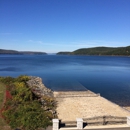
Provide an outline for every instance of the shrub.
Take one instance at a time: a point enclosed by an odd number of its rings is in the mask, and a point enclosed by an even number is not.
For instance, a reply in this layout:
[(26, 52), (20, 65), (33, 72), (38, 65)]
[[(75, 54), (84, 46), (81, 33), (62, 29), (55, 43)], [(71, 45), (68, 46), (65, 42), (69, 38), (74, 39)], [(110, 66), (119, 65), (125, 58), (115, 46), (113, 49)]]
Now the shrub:
[[(25, 130), (35, 130), (42, 127), (42, 128), (46, 128), (49, 125), (51, 125), (51, 121), (54, 116), (51, 110), (54, 110), (56, 107), (56, 103), (54, 99), (50, 97), (46, 96), (44, 96), (43, 95), (42, 100), (37, 98), (33, 93), (27, 85), (26, 82), (30, 79), (26, 76), (20, 76), (17, 78), (12, 78), (8, 77), (4, 78), (0, 78), (1, 81), (3, 81), (3, 83), (8, 84), (8, 86), (6, 92), (6, 101), (2, 110), (2, 113), (3, 117), (7, 123), (12, 127), (10, 128), (19, 128)], [(46, 107), (49, 109), (44, 109)]]

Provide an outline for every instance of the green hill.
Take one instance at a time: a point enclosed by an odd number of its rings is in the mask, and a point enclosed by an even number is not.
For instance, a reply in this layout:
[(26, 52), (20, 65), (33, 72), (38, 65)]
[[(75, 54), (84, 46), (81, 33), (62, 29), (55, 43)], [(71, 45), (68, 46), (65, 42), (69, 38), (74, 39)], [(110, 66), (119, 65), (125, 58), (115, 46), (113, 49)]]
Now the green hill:
[(76, 50), (72, 52), (60, 52), (56, 54), (63, 54), (67, 55), (65, 54), (70, 55), (117, 55), (122, 56), (120, 55), (126, 56), (130, 56), (130, 46), (126, 46), (128, 47), (115, 47), (117, 48), (111, 47), (100, 47), (88, 48), (84, 48)]
[(70, 52), (58, 52), (57, 55), (70, 55), (72, 53)]
[(0, 49), (0, 54), (12, 54), (16, 53), (15, 54), (20, 52), (14, 50), (10, 50)]
[(40, 52), (26, 51), (22, 51), (10, 50), (0, 49), (0, 54), (21, 54), (19, 55), (25, 54), (29, 54), (30, 55), (35, 54), (39, 55), (40, 54), (47, 54), (44, 52)]

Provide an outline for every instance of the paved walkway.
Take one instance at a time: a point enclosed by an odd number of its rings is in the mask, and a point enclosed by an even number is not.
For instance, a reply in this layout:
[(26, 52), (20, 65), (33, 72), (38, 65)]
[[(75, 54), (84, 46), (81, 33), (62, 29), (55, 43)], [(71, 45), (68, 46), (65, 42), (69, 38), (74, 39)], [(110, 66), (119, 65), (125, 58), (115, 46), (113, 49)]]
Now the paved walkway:
[[(120, 127), (122, 126), (118, 127), (114, 128), (115, 127), (111, 128), (98, 128), (100, 127), (94, 128), (87, 128), (89, 129), (84, 128), (83, 130), (130, 130), (130, 127), (125, 126), (127, 127)], [(61, 128), (58, 130), (78, 130), (75, 128), (71, 128), (73, 129), (67, 128)], [(46, 129), (47, 130), (52, 130), (52, 127), (51, 126)]]
[[(88, 126), (82, 129), (85, 130), (130, 130), (130, 127), (126, 124), (122, 124), (124, 125), (113, 125), (99, 126)], [(77, 130), (76, 127), (72, 127), (74, 128), (60, 128), (60, 130)]]
[[(83, 129), (86, 130), (130, 130), (130, 127), (125, 127), (127, 128), (101, 128), (89, 129)], [(59, 129), (62, 130), (75, 130), (73, 129)], [(79, 129), (74, 129), (77, 130)]]
[(130, 127), (126, 128), (105, 128), (93, 129), (86, 129), (89, 130), (130, 130)]
[[(125, 124), (126, 125), (114, 125), (116, 126), (113, 125), (109, 126), (111, 125), (105, 126), (89, 126), (84, 128), (83, 130), (130, 130), (130, 127), (129, 126)], [(74, 127), (72, 128), (61, 128), (58, 130), (78, 130)], [(45, 130), (52, 130), (52, 126), (50, 126)]]
[(127, 124), (123, 124), (121, 125), (112, 125), (98, 126), (87, 126), (83, 129), (86, 130), (130, 130), (130, 128)]
[(56, 92), (54, 93), (57, 101), (58, 103), (57, 111), (58, 113), (58, 118), (62, 121), (75, 121), (77, 117), (78, 118), (87, 118), (101, 116), (108, 116), (125, 117), (130, 116), (130, 112), (127, 111), (123, 109), (118, 105), (115, 104), (100, 96), (96, 96), (96, 94), (90, 91), (86, 91), (80, 92), (82, 91), (76, 92), (72, 92), (72, 91), (70, 92)]

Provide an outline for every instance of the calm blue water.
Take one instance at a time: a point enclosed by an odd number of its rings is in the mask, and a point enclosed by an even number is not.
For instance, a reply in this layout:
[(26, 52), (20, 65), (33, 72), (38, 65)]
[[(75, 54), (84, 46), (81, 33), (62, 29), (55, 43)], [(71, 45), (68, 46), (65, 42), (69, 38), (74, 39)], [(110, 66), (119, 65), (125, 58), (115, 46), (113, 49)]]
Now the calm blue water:
[(21, 75), (27, 75), (38, 76), (42, 78), (45, 85), (50, 88), (54, 90), (84, 90), (88, 89), (95, 92), (100, 94), (108, 99), (121, 105), (130, 105), (130, 57), (125, 57), (103, 56), (77, 56), (45, 55), (0, 55), (0, 76), (11, 76), (15, 77)]

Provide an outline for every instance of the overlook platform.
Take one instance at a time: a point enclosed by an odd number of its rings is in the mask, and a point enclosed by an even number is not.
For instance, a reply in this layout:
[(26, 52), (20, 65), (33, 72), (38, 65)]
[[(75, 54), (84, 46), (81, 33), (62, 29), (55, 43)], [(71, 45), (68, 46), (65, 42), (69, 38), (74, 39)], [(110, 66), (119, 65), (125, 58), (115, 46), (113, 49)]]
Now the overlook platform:
[(82, 118), (83, 119), (95, 117), (111, 116), (120, 117), (125, 117), (130, 116), (130, 112), (127, 111), (122, 108), (118, 105), (117, 105), (102, 97), (98, 94), (96, 94), (88, 90), (84, 91), (56, 91), (55, 90), (54, 95), (58, 103), (57, 110), (59, 120), (63, 121), (61, 122), (70, 121), (75, 121), (77, 117), (78, 118)]

